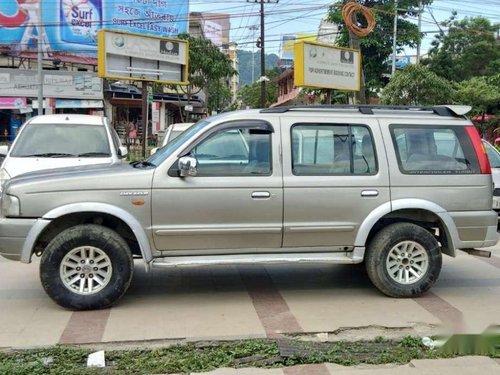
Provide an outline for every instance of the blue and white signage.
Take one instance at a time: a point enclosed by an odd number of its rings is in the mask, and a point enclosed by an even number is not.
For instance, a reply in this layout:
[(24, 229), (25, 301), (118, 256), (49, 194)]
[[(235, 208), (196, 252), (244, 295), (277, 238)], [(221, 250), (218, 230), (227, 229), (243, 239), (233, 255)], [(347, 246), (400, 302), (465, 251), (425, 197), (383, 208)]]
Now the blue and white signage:
[[(35, 51), (36, 47), (36, 40), (38, 34), (42, 29), (45, 35), (44, 42), (44, 53), (50, 57), (59, 54), (69, 53), (73, 55), (87, 54), (94, 57), (97, 49), (97, 32), (101, 29), (120, 30), (128, 32), (166, 37), (172, 37), (187, 31), (189, 8), (189, 0), (36, 0), (0, 0), (0, 45), (8, 45), (13, 52)], [(38, 8), (42, 6), (42, 18), (40, 21)]]

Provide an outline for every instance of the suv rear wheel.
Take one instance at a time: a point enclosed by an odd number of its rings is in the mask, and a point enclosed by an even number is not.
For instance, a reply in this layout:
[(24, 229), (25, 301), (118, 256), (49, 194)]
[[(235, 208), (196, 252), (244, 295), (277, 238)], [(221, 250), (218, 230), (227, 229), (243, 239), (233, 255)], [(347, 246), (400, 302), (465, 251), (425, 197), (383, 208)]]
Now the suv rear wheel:
[(96, 309), (108, 307), (118, 300), (127, 290), (133, 275), (133, 259), (129, 247), (122, 237), (112, 230), (98, 225), (89, 224), (79, 225), (65, 230), (59, 234), (51, 241), (42, 255), (40, 266), (40, 275), (43, 287), (47, 293), (55, 302), (64, 307), (77, 310)]
[(368, 275), (373, 284), (383, 293), (392, 297), (416, 297), (429, 290), (437, 279), (441, 270), (442, 258), (439, 244), (433, 235), (423, 228), (417, 225), (409, 223), (396, 223), (388, 226), (378, 232), (369, 244), (365, 261)]

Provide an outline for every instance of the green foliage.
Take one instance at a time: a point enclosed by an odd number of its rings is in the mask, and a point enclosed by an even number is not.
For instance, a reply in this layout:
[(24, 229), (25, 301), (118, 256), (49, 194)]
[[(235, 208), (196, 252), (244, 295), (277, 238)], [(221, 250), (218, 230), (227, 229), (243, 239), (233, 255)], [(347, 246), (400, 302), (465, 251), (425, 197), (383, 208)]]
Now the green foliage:
[(496, 74), (499, 70), (500, 66), (500, 45), (495, 35), (500, 25), (492, 25), (488, 19), (483, 17), (466, 18), (462, 20), (458, 21), (454, 19), (454, 14), (447, 23), (449, 27), (448, 32), (438, 34), (432, 43), (432, 47), (429, 52), (429, 58), (423, 61), (435, 73), (451, 81), (457, 81), (468, 80), (473, 77), (478, 76), (487, 76)]
[[(260, 108), (260, 94), (261, 86), (260, 82), (255, 82), (249, 86), (249, 84), (241, 86), (238, 92), (238, 97), (241, 102), (242, 106), (248, 106), (252, 108)], [(277, 79), (280, 73), (279, 68), (275, 68), (267, 71), (266, 76), (270, 79), (266, 83), (266, 102), (268, 105), (276, 102), (277, 98)]]
[(421, 65), (409, 65), (404, 69), (396, 73), (387, 86), (383, 89), (381, 99), (384, 104), (399, 105), (425, 105), (448, 104), (453, 102), (454, 94), (454, 90), (452, 84), (445, 79), (438, 76), (426, 67)]
[[(240, 50), (238, 48), (237, 53), (239, 64), (239, 81), (242, 86), (246, 84), (252, 85), (252, 80), (252, 51)], [(254, 62), (253, 60), (254, 78), (254, 82), (260, 77), (260, 50), (255, 50), (253, 53)], [(277, 66), (278, 56), (275, 54), (265, 54), (265, 65), (266, 71), (274, 68)]]
[(494, 76), (488, 77), (483, 76), (479, 77), (474, 77), (468, 80), (455, 84), (456, 92), (456, 98), (455, 100), (457, 104), (464, 104), (472, 106), (471, 117), (483, 113), (490, 113), (498, 110), (500, 105), (500, 73)]
[[(210, 371), (223, 367), (277, 367), (326, 362), (348, 365), (360, 364), (407, 363), (413, 359), (449, 357), (453, 355), (423, 347), (420, 343), (421, 338), (408, 336), (399, 341), (384, 340), (328, 343), (317, 343), (297, 340), (290, 345), (300, 349), (294, 357), (281, 357), (278, 345), (273, 340), (246, 340), (226, 342), (204, 342), (170, 346), (166, 348), (106, 351), (106, 369), (90, 369), (85, 367), (87, 356), (95, 350), (61, 346), (45, 349), (4, 352), (0, 352), (0, 374), (31, 374), (35, 375), (44, 374), (72, 374), (116, 374), (120, 375), (131, 374), (189, 373)], [(50, 358), (52, 363), (44, 363), (45, 358)]]
[[(360, 46), (362, 57), (363, 70), (365, 77), (366, 90), (368, 94), (372, 94), (384, 87), (387, 82), (386, 78), (390, 71), (389, 57), (392, 56), (394, 9), (394, 0), (360, 0), (359, 3), (374, 10), (373, 13), (376, 19), (376, 25), (374, 31), (367, 36), (360, 39)], [(421, 37), (418, 32), (418, 26), (406, 18), (418, 16), (418, 0), (398, 0), (399, 15), (398, 22), (397, 47), (398, 52), (402, 51), (404, 47), (416, 47), (417, 43)], [(342, 20), (341, 13), (341, 9), (337, 3), (329, 9), (328, 18), (329, 21), (339, 24), (340, 28), (340, 38), (337, 44), (341, 46), (349, 46), (349, 33)], [(367, 25), (363, 17), (357, 17), (362, 25)], [(433, 0), (423, 0), (423, 5), (430, 4)]]

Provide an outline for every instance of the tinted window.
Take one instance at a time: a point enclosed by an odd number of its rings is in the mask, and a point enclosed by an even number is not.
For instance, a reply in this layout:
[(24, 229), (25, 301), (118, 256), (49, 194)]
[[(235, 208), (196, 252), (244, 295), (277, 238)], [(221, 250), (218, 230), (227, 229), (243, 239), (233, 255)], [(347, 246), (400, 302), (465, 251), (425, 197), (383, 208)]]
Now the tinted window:
[(235, 176), (268, 175), (271, 173), (271, 133), (245, 128), (242, 129), (227, 129), (219, 131), (213, 134), (208, 138), (204, 140), (192, 150), (190, 154), (198, 160), (198, 176)]
[(392, 125), (391, 130), (400, 168), (403, 173), (414, 174), (445, 174), (478, 173), (477, 159), (469, 139), (463, 127), (429, 126), (396, 126)]
[(292, 166), (294, 175), (338, 175), (361, 174), (373, 174), (377, 172), (377, 166), (371, 133), (367, 127), (354, 125), (303, 124), (299, 124), (292, 127)]
[(58, 153), (72, 155), (105, 156), (110, 156), (110, 147), (108, 141), (108, 137), (104, 126), (99, 126), (75, 124), (27, 124), (19, 136), (12, 152), (12, 156), (21, 157), (26, 156)]

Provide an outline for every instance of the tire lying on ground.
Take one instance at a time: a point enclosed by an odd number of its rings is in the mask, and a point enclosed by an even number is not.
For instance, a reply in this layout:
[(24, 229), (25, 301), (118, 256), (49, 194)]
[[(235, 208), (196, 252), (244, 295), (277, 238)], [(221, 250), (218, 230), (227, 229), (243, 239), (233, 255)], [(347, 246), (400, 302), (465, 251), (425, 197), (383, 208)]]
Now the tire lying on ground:
[(395, 223), (384, 228), (375, 235), (368, 246), (365, 262), (368, 275), (373, 284), (382, 292), (391, 297), (416, 297), (428, 291), (438, 278), (442, 264), (442, 257), (439, 244), (434, 236), (425, 229), (412, 223)]
[(40, 265), (40, 276), (43, 287), (48, 295), (58, 304), (63, 307), (76, 310), (98, 309), (109, 307), (123, 296), (130, 284), (133, 274), (133, 260), (131, 252), (125, 240), (111, 229), (99, 225), (85, 224), (72, 227), (61, 232), (49, 243), (42, 255)]

